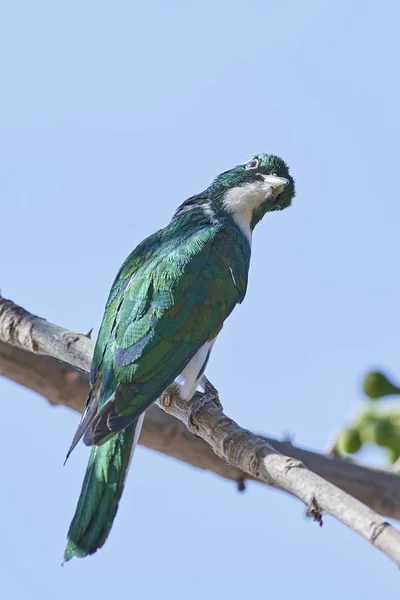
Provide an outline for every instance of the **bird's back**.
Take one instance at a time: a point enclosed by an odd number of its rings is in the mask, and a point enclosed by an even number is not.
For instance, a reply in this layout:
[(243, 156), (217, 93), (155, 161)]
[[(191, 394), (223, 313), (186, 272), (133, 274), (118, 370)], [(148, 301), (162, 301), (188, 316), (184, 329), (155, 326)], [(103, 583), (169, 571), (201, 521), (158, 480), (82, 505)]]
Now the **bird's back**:
[(113, 401), (115, 412), (113, 427), (118, 431), (117, 417), (135, 418), (171, 384), (196, 352), (206, 341), (215, 337), (235, 305), (243, 299), (246, 288), (250, 250), (247, 242), (234, 225), (207, 223), (204, 218), (188, 227), (187, 218), (183, 216), (141, 244), (124, 263), (112, 287), (97, 341), (91, 375), (94, 392), (98, 392), (98, 412), (115, 393)]

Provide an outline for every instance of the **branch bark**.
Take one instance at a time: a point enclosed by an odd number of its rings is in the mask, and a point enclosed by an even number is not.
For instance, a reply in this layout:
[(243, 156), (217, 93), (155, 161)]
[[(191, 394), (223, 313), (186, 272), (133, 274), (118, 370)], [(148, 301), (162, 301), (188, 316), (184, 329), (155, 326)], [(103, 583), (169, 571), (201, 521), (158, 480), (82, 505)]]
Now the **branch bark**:
[(163, 409), (185, 423), (188, 429), (206, 441), (218, 456), (262, 482), (288, 492), (303, 501), (308, 508), (307, 514), (322, 525), (322, 513), (329, 514), (369, 541), (400, 566), (400, 532), (383, 520), (371, 509), (350, 495), (314, 473), (298, 460), (281, 454), (262, 437), (242, 428), (222, 412), (222, 408), (208, 393), (196, 395), (190, 402), (182, 400), (179, 396), (167, 391), (158, 402)]
[[(258, 436), (241, 428), (224, 414), (221, 409), (206, 395), (188, 403), (173, 395), (165, 394), (159, 402), (167, 415), (154, 406), (147, 412), (140, 440), (141, 444), (200, 468), (209, 470), (228, 479), (238, 482), (240, 489), (246, 479), (255, 479), (284, 490), (298, 497), (309, 507), (308, 513), (319, 521), (320, 513), (325, 512), (332, 515), (367, 539), (400, 566), (400, 534), (371, 510), (375, 510), (386, 516), (400, 518), (400, 477), (395, 474), (364, 467), (336, 458), (331, 458), (295, 447), (289, 443)], [(53, 404), (62, 404), (80, 411), (88, 388), (87, 374), (90, 367), (94, 344), (87, 336), (71, 332), (33, 315), (11, 302), (0, 297), (0, 374), (41, 394)], [(367, 504), (369, 508), (355, 498)]]

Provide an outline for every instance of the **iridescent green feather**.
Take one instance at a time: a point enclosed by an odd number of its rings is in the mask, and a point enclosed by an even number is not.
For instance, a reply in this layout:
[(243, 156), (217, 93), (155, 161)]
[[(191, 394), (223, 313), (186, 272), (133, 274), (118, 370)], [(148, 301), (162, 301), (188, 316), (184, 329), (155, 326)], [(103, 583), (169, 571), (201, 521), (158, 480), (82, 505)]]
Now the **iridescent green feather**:
[[(248, 259), (235, 229), (223, 228), (217, 226), (200, 229), (166, 252), (163, 244), (164, 258), (157, 253), (145, 264), (135, 272), (132, 283), (126, 286), (115, 324), (115, 336), (110, 345), (115, 375), (119, 383), (142, 387), (141, 391), (130, 400), (124, 395), (117, 398), (115, 404), (117, 412), (123, 416), (131, 415), (135, 417), (158, 397), (162, 392), (182, 371), (188, 361), (203, 344), (217, 334), (226, 318), (234, 307), (244, 296), (247, 280)], [(138, 314), (135, 308), (138, 297), (142, 297), (145, 288), (147, 296), (147, 312)], [(146, 343), (142, 348), (143, 338)]]
[(134, 438), (135, 428), (134, 424), (115, 436), (104, 445), (99, 447), (95, 446), (92, 449), (75, 515), (69, 529), (67, 543), (63, 560), (68, 561), (74, 556), (83, 557), (93, 553), (103, 545), (111, 528), (118, 506), (123, 491), (126, 473), (129, 463)]
[[(91, 375), (93, 390), (99, 380), (98, 411), (100, 419), (102, 409), (112, 396), (116, 412), (122, 417), (136, 419), (182, 371), (190, 359), (203, 344), (217, 335), (225, 319), (237, 303), (242, 301), (246, 290), (249, 255), (248, 243), (243, 240), (234, 226), (204, 227), (199, 214), (199, 227), (184, 228), (185, 220), (152, 236), (152, 253), (148, 252), (147, 241), (137, 248), (123, 265), (110, 293), (95, 349)], [(65, 560), (93, 553), (104, 543), (112, 524), (122, 492), (133, 444), (134, 426), (131, 425), (113, 437), (107, 434), (105, 444), (93, 448), (77, 509), (69, 531)]]
[(251, 228), (268, 212), (289, 206), (294, 195), (294, 183), (284, 162), (277, 157), (263, 154), (253, 158), (249, 171), (246, 165), (239, 165), (217, 177), (206, 191), (189, 199), (179, 207), (169, 225), (148, 238), (135, 249), (122, 266), (111, 289), (95, 348), (90, 377), (91, 387), (80, 424), (73, 440), (70, 451), (84, 434), (85, 443), (94, 444), (76, 512), (70, 527), (64, 560), (93, 553), (104, 543), (112, 524), (123, 489), (130, 458), (137, 441), (144, 412), (175, 379), (205, 342), (216, 337), (234, 306), (243, 300), (246, 291), (250, 254), (249, 241), (226, 208), (224, 202), (226, 190), (263, 181), (263, 176), (271, 174), (285, 178), (287, 188), (277, 197), (269, 195), (252, 215)]

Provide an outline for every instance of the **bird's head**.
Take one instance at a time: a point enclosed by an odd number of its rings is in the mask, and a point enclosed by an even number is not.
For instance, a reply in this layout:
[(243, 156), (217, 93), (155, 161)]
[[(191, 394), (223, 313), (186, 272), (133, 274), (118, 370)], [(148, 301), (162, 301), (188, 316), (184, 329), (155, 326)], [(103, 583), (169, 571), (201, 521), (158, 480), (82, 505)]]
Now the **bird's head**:
[(249, 235), (256, 225), (263, 217), (268, 212), (284, 209), (290, 205), (295, 193), (294, 181), (285, 162), (277, 156), (266, 154), (258, 154), (247, 161), (217, 176), (208, 190), (211, 207), (217, 214), (230, 213), (236, 222), (244, 231), (248, 230)]

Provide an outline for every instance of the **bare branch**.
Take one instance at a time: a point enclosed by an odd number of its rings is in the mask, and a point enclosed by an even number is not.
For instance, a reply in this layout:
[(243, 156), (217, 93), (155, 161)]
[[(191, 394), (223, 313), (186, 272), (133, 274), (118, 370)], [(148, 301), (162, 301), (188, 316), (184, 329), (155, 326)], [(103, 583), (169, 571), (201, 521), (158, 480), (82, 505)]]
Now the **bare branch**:
[[(400, 534), (372, 511), (350, 496), (358, 498), (382, 514), (396, 518), (400, 518), (400, 480), (398, 475), (363, 467), (337, 458), (333, 459), (295, 447), (290, 444), (255, 435), (241, 428), (224, 414), (218, 406), (207, 397), (184, 404), (178, 397), (169, 395), (167, 405), (163, 395), (163, 407), (172, 417), (153, 407), (147, 412), (140, 443), (146, 446), (184, 461), (202, 469), (208, 469), (226, 478), (242, 483), (246, 479), (256, 479), (284, 490), (300, 498), (309, 508), (308, 513), (318, 521), (322, 511), (332, 515), (370, 541), (400, 565)], [(87, 376), (93, 352), (93, 342), (83, 334), (76, 334), (38, 318), (12, 303), (0, 297), (0, 374), (5, 376), (43, 395), (53, 404), (63, 404), (80, 411), (87, 391)], [(208, 444), (193, 435), (190, 430), (203, 438)], [(278, 453), (289, 454), (290, 458)], [(173, 417), (181, 419), (184, 425)]]
[(262, 437), (242, 428), (223, 413), (220, 404), (215, 402), (214, 398), (208, 394), (198, 394), (190, 401), (184, 401), (178, 396), (167, 390), (158, 402), (163, 409), (184, 422), (188, 429), (206, 441), (218, 456), (253, 477), (296, 496), (308, 506), (307, 514), (322, 525), (322, 513), (328, 513), (370, 542), (400, 566), (400, 532), (383, 520), (373, 511), (358, 500), (311, 471), (301, 462), (291, 457), (282, 455)]
[[(332, 459), (317, 453), (299, 448), (290, 443), (264, 437), (265, 440), (283, 454), (289, 455), (301, 461), (310, 469), (360, 500), (384, 516), (400, 519), (400, 476), (380, 470), (368, 468), (337, 458)], [(87, 374), (50, 357), (32, 354), (0, 341), (0, 374), (42, 395), (53, 405), (61, 404), (81, 412), (88, 387)], [(225, 463), (200, 439), (192, 435), (181, 422), (153, 406), (146, 414), (140, 441), (142, 445), (188, 463), (197, 468), (209, 470), (228, 479), (241, 482), (251, 477)]]

